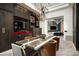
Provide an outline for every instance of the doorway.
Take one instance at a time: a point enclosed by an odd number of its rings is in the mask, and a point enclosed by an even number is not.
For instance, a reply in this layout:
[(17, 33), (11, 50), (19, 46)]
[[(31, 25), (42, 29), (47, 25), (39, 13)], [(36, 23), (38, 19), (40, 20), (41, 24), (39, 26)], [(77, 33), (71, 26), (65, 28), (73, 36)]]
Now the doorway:
[(48, 34), (51, 33), (59, 32), (60, 33), (63, 35), (64, 31), (64, 17), (62, 16), (57, 16), (59, 17), (54, 17), (48, 20)]

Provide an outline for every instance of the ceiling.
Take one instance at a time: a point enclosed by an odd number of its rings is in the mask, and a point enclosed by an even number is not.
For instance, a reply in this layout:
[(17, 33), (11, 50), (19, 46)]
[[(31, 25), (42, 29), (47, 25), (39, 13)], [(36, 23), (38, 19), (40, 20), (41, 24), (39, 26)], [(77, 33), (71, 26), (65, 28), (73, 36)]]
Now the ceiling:
[(56, 5), (66, 4), (64, 3), (31, 3), (38, 9), (40, 9), (42, 4), (42, 6), (44, 6), (49, 9), (49, 8), (54, 7), (58, 6)]

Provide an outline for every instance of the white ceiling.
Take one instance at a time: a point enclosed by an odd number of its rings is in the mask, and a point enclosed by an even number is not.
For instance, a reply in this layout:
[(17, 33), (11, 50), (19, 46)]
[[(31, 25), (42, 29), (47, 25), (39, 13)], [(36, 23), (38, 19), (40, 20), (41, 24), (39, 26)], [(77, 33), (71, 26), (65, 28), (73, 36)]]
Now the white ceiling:
[(65, 3), (31, 3), (38, 9), (40, 9), (41, 5), (39, 4), (41, 4), (47, 8), (48, 8), (48, 9), (52, 7), (56, 7), (58, 5), (63, 4)]
[(44, 6), (49, 7), (54, 6), (59, 4), (61, 3), (43, 3)]

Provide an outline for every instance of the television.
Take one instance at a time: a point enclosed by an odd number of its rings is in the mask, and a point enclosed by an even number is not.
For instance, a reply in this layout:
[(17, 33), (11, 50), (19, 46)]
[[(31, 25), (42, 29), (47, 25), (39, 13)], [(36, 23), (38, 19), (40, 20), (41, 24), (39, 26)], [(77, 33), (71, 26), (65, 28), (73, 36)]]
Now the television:
[(56, 26), (50, 26), (50, 30), (56, 30)]

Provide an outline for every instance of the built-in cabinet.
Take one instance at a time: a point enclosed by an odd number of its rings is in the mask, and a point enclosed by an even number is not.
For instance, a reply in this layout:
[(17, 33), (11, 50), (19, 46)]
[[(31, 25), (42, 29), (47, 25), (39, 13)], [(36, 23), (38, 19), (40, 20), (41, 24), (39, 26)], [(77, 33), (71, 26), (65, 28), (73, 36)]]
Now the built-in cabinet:
[(4, 10), (0, 10), (0, 52), (8, 49), (12, 47), (10, 46), (11, 42), (12, 38), (11, 40), (11, 34), (13, 31), (12, 26), (13, 28), (13, 22), (12, 24), (13, 20), (13, 14)]
[(12, 3), (0, 3), (0, 9), (10, 12), (14, 12), (14, 10), (15, 2), (14, 4)]
[(27, 19), (29, 20), (30, 18), (30, 11), (26, 8), (23, 7), (23, 6), (16, 4), (15, 3), (14, 14), (14, 15), (22, 18)]
[(20, 31), (23, 30), (29, 31), (30, 27), (30, 20), (26, 19), (20, 17), (14, 16), (14, 20), (13, 24), (14, 32)]
[[(13, 27), (18, 25), (16, 23), (18, 20), (20, 25), (22, 23), (20, 21), (24, 22), (23, 23), (23, 27), (24, 25), (23, 30), (29, 31), (33, 31), (34, 29), (37, 28), (40, 29), (39, 26), (39, 20), (37, 20), (35, 16), (37, 15), (34, 15), (35, 19), (34, 23), (33, 24), (30, 20), (30, 16), (32, 16), (32, 12), (30, 11), (26, 8), (25, 8), (22, 6), (18, 4), (14, 3), (3, 3), (5, 4), (1, 3), (0, 4), (0, 52), (4, 51), (11, 48), (11, 43), (14, 43), (16, 40), (16, 38), (14, 38), (13, 33), (17, 31), (13, 29), (16, 27)], [(34, 28), (31, 29), (32, 24), (34, 26), (35, 28)], [(39, 32), (38, 30), (37, 32)], [(35, 31), (35, 33), (36, 33), (36, 32)], [(33, 30), (32, 30), (32, 29), (33, 29)]]

